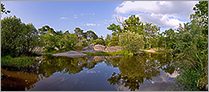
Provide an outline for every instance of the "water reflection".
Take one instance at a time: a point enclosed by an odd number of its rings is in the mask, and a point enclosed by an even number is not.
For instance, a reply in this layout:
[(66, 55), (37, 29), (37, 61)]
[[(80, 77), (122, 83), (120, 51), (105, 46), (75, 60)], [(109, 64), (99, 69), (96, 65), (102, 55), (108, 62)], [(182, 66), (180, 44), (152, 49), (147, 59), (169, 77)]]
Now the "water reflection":
[[(121, 73), (117, 73), (119, 74), (113, 73), (112, 76), (108, 80), (111, 84), (115, 85), (115, 84), (119, 85), (123, 85), (131, 90), (138, 90), (141, 84), (146, 80), (151, 80), (153, 76), (156, 76), (160, 74), (160, 70), (166, 70), (166, 72), (173, 73), (175, 69), (172, 64), (168, 58), (167, 59), (163, 59), (165, 55), (163, 54), (156, 54), (158, 55), (150, 54), (146, 54), (141, 56), (135, 57), (137, 56), (131, 57), (123, 57), (119, 59), (111, 59), (107, 60), (109, 61), (113, 64), (119, 68), (120, 72)], [(170, 62), (167, 62), (168, 61)], [(165, 63), (166, 62), (168, 63)]]
[(90, 69), (84, 69), (80, 72), (75, 74), (71, 74), (62, 72), (58, 72), (54, 73), (49, 77), (34, 84), (34, 88), (30, 89), (31, 90), (58, 90), (56, 91), (62, 90), (66, 91), (68, 90), (75, 91), (77, 90), (82, 91), (87, 90), (91, 91), (100, 90), (115, 90), (115, 87), (111, 85), (109, 85), (108, 81), (105, 80), (109, 77), (110, 77), (112, 72), (119, 72), (118, 68), (113, 68), (110, 66), (106, 66), (108, 65), (103, 62), (100, 62), (93, 68), (89, 70)]
[[(27, 85), (21, 85), (24, 87), (30, 90), (88, 90), (143, 90), (147, 90), (147, 88), (155, 86), (153, 90), (157, 90), (156, 88), (163, 90), (175, 90), (168, 87), (166, 87), (170, 89), (165, 89), (161, 88), (162, 86), (157, 87), (156, 84), (162, 83), (162, 85), (166, 85), (174, 87), (174, 81), (172, 77), (175, 76), (174, 71), (176, 74), (176, 68), (170, 55), (164, 53), (162, 54), (144, 54), (140, 56), (128, 57), (112, 57), (102, 56), (88, 57), (78, 58), (56, 57), (43, 57), (43, 61), (41, 63), (37, 68), (35, 76), (29, 76), (32, 78), (37, 79), (30, 83), (30, 87), (27, 87)], [(4, 77), (6, 78), (2, 78), (2, 81), (8, 81), (9, 77)], [(7, 75), (5, 72), (1, 72), (6, 76)], [(8, 89), (4, 90), (11, 90), (15, 87)], [(19, 80), (15, 79), (14, 82)], [(4, 85), (7, 83), (3, 82), (3, 84)], [(20, 76), (25, 76), (24, 74)], [(2, 86), (7, 87), (8, 86)]]
[(1, 84), (2, 90), (11, 90), (15, 91), (15, 90), (17, 91), (22, 90), (26, 90), (31, 88), (33, 84), (37, 82), (38, 80), (38, 76), (36, 74), (32, 73), (23, 72), (19, 71), (8, 71), (4, 69), (1, 69), (1, 74), (2, 72), (1, 79)]

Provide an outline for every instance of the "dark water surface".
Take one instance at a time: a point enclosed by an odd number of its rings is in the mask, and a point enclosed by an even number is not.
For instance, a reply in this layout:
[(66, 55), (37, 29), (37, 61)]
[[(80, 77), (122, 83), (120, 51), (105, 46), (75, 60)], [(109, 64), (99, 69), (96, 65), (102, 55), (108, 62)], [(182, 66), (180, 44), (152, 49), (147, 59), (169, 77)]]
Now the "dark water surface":
[(1, 82), (2, 90), (26, 90), (49, 91), (82, 91), (104, 91), (127, 90), (148, 90), (150, 91), (155, 90), (159, 91), (170, 90), (181, 90), (175, 81), (175, 78), (178, 74), (176, 67), (173, 63), (172, 59), (169, 55), (165, 54), (143, 54), (143, 55), (131, 57), (122, 57), (100, 56), (88, 57), (78, 58), (56, 57), (42, 57), (43, 61), (42, 59), (39, 63), (41, 63), (36, 67), (36, 71), (31, 72), (17, 71), (13, 71), (1, 68), (2, 75)]

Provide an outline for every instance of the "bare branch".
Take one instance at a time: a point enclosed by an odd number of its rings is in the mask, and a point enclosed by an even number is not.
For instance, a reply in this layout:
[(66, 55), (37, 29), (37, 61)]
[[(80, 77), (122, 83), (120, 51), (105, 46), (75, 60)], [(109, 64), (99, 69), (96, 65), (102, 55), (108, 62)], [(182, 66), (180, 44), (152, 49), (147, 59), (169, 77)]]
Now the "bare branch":
[(120, 24), (123, 24), (123, 21), (120, 20), (124, 20), (118, 17), (115, 17), (117, 22)]

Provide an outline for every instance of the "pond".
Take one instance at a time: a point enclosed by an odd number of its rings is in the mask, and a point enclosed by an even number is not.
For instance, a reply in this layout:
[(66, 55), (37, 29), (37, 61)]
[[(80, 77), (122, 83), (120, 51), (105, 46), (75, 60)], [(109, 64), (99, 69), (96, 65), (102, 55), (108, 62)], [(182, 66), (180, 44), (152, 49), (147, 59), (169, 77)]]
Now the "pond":
[(18, 71), (10, 70), (3, 68), (1, 69), (2, 75), (1, 83), (2, 87), (2, 90), (25, 90), (48, 91), (106, 91), (118, 91), (141, 90), (158, 91), (179, 90), (183, 90), (179, 86), (175, 80), (176, 76), (178, 76), (178, 70), (172, 61), (172, 58), (167, 54), (154, 54), (148, 53), (150, 54), (145, 54), (137, 56), (130, 57), (126, 57), (106, 56), (97, 56), (78, 58), (56, 57), (48, 57), (44, 56), (37, 66), (35, 71)]

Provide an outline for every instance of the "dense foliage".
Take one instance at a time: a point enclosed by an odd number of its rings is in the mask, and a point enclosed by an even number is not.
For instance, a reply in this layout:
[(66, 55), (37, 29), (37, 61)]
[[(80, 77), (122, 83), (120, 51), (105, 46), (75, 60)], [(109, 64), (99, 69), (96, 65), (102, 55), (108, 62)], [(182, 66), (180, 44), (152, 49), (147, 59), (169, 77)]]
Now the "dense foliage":
[(48, 26), (43, 26), (43, 27), (39, 29), (40, 33), (40, 36), (41, 42), (44, 48), (44, 51), (47, 52), (59, 51), (70, 50), (75, 49), (76, 44), (78, 43), (78, 39), (77, 35), (66, 32), (65, 33), (59, 32), (55, 32), (53, 28), (51, 28)]
[[(194, 8), (195, 12), (195, 14), (192, 14), (191, 20), (192, 21), (186, 24), (185, 23), (185, 27), (178, 30), (178, 33), (175, 33), (177, 37), (176, 38), (176, 46), (174, 49), (175, 54), (181, 66), (181, 76), (178, 78), (181, 83), (185, 85), (186, 88), (192, 90), (196, 90), (200, 89), (205, 90), (205, 88), (208, 83), (208, 2), (206, 1), (200, 1), (198, 5), (197, 3)], [(183, 63), (183, 67), (182, 65)]]
[(119, 39), (119, 45), (124, 46), (125, 50), (130, 51), (128, 52), (138, 53), (139, 50), (144, 48), (144, 46), (143, 35), (136, 34), (135, 32), (123, 32), (125, 33), (121, 33), (119, 37), (120, 41)]
[[(150, 23), (144, 23), (140, 21), (139, 17), (132, 15), (127, 19), (122, 22), (120, 20), (119, 22), (121, 25), (112, 24), (106, 28), (113, 31), (112, 36), (108, 35), (107, 36), (106, 40), (106, 44), (111, 46), (120, 45), (124, 47), (124, 49), (126, 49), (131, 53), (135, 54), (144, 48), (150, 48), (157, 47), (158, 45), (158, 36), (160, 28), (155, 25)], [(125, 44), (124, 42), (125, 40)], [(121, 44), (118, 44), (119, 43)]]
[(38, 33), (35, 27), (31, 24), (26, 24), (22, 23), (20, 19), (15, 17), (16, 16), (10, 16), (12, 17), (7, 17), (2, 20), (1, 22), (2, 28), (1, 35), (2, 51), (2, 55), (6, 55), (11, 54), (9, 55), (17, 56), (22, 54), (26, 54), (29, 55), (32, 49), (36, 46), (37, 46), (38, 42)]

